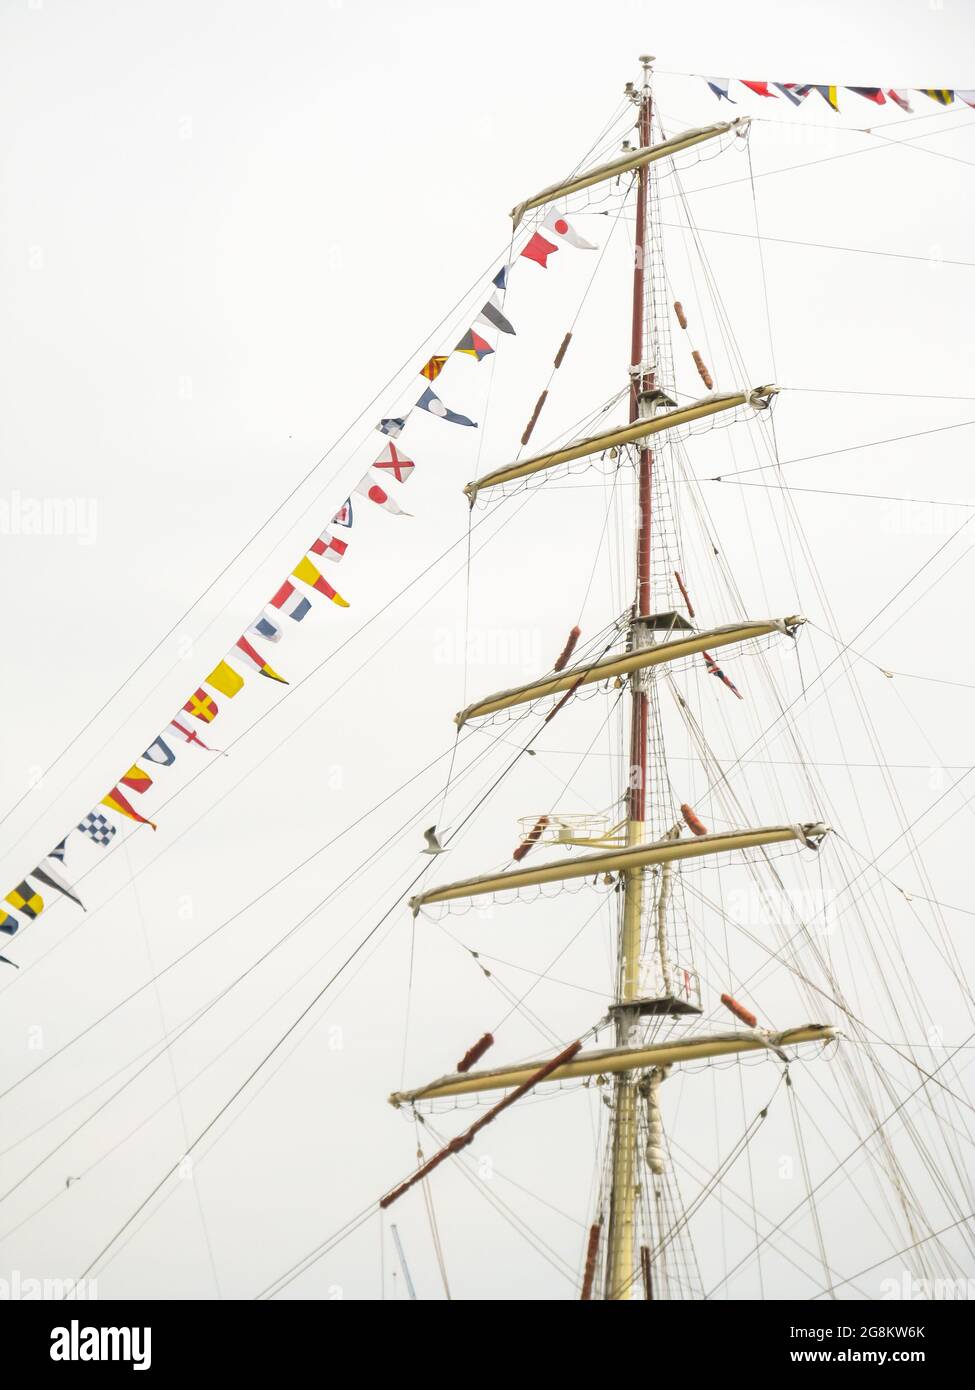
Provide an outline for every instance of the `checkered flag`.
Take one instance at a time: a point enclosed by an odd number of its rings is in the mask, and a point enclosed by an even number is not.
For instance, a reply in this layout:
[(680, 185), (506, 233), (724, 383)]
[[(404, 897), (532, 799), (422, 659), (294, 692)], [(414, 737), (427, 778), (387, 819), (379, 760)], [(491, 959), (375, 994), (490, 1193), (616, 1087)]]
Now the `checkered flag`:
[(89, 835), (96, 844), (107, 845), (116, 832), (116, 827), (112, 824), (100, 813), (90, 812), (77, 827), (78, 830)]

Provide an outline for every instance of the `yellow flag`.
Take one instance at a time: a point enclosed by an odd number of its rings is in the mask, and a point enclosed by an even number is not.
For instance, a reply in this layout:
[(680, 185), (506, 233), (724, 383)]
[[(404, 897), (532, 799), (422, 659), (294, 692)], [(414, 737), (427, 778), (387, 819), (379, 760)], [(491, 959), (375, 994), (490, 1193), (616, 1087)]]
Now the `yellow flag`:
[(230, 698), (234, 697), (244, 685), (244, 679), (238, 672), (225, 661), (221, 661), (205, 679), (205, 683)]
[(348, 602), (327, 582), (306, 554), (292, 572), (293, 576), (303, 581), (328, 598), (336, 605), (342, 607), (349, 607)]

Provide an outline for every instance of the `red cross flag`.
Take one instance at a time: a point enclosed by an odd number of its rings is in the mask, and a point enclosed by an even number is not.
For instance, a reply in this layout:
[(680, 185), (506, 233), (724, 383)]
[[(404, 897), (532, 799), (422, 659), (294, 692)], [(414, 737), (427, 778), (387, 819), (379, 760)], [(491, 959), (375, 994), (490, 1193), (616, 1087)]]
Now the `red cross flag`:
[(384, 470), (393, 475), (398, 483), (408, 481), (411, 473), (415, 465), (413, 461), (400, 452), (394, 444), (390, 443), (383, 450), (374, 462), (373, 467)]

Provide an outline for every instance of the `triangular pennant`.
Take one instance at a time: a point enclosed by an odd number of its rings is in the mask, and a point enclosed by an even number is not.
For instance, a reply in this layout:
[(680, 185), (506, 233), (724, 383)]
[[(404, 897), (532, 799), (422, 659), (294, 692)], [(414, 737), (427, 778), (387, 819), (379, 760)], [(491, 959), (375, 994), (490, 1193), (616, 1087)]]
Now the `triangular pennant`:
[(149, 824), (155, 831), (157, 828), (156, 824), (141, 815), (128, 801), (117, 785), (101, 799), (99, 803), (140, 824)]

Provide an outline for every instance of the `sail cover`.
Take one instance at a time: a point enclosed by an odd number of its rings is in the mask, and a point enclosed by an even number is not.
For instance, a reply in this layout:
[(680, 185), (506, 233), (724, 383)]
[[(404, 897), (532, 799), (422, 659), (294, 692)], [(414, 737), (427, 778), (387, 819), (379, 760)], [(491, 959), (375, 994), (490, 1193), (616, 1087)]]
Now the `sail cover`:
[(710, 395), (688, 405), (637, 420), (626, 426), (621, 426), (599, 435), (585, 438), (553, 451), (507, 465), (467, 484), (464, 491), (472, 504), (481, 491), (573, 461), (641, 440), (654, 434), (745, 405), (758, 409), (767, 408), (772, 395), (779, 389), (770, 384), (731, 393)]
[(772, 826), (713, 833), (684, 840), (664, 839), (541, 864), (533, 867), (468, 879), (428, 890), (412, 898), (409, 904), (415, 916), (424, 905), (466, 898), (472, 898), (529, 886), (642, 868), (655, 863), (669, 862), (735, 850), (743, 850), (792, 841), (817, 849), (821, 840), (828, 832), (828, 826), (818, 823)]
[(659, 144), (629, 151), (614, 160), (581, 173), (549, 187), (514, 207), (511, 212), (514, 230), (518, 228), (526, 212), (655, 161), (678, 153), (695, 145), (733, 131), (743, 131), (749, 123), (749, 117), (739, 117), (729, 121), (687, 131)]
[(687, 635), (648, 647), (600, 658), (587, 664), (578, 665), (520, 687), (511, 688), (471, 704), (455, 716), (455, 722), (460, 728), (470, 719), (481, 717), (581, 686), (628, 675), (635, 671), (677, 660), (709, 649), (762, 637), (777, 632), (791, 637), (806, 620), (798, 615), (781, 619), (771, 618), (745, 621)]

